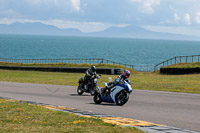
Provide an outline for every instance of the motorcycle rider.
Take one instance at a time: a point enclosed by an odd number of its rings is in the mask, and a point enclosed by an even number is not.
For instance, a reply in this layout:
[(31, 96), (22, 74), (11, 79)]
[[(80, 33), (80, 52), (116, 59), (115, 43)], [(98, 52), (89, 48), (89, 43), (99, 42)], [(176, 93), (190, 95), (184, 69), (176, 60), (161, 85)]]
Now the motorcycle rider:
[(86, 70), (86, 74), (84, 78), (84, 88), (86, 89), (89, 87), (87, 85), (89, 80), (91, 79), (93, 75), (97, 75), (96, 71), (96, 67), (94, 66), (92, 66)]
[(110, 94), (110, 89), (118, 84), (123, 84), (124, 82), (124, 81), (128, 80), (128, 79), (130, 75), (130, 71), (129, 70), (125, 70), (123, 74), (121, 74), (113, 81), (109, 83), (108, 84), (102, 91), (102, 95), (105, 95)]

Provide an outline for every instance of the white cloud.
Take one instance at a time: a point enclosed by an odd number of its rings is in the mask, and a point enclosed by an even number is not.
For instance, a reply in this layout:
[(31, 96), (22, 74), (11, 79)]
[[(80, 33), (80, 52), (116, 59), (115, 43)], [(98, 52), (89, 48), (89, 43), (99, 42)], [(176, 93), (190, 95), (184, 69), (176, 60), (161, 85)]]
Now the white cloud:
[[(80, 0), (23, 0), (25, 1), (24, 4), (26, 4), (32, 9), (36, 8), (37, 6), (40, 7), (40, 6), (44, 8), (42, 9), (46, 9), (50, 8), (55, 9), (56, 7), (57, 11), (62, 11), (64, 10), (65, 12), (65, 10), (69, 11), (69, 9), (72, 9), (76, 11), (80, 11)], [(69, 8), (70, 7), (72, 8)]]
[(71, 2), (75, 10), (80, 11), (80, 0), (71, 0)]
[(138, 3), (142, 4), (142, 6), (141, 11), (147, 13), (151, 14), (155, 12), (154, 11), (153, 7), (159, 5), (160, 5), (160, 0), (129, 0), (134, 3)]
[(175, 22), (179, 22), (180, 18), (180, 16), (176, 13), (174, 13)]
[(142, 2), (142, 0), (129, 0), (132, 2)]
[[(160, 24), (174, 24), (178, 25), (176, 24), (185, 25), (192, 25), (191, 15), (188, 13), (180, 12), (179, 14), (175, 13), (173, 14), (173, 18), (170, 17), (170, 20), (169, 18), (165, 18), (165, 21), (161, 21)], [(199, 17), (199, 22), (200, 20), (200, 15)]]
[(187, 25), (191, 25), (192, 24), (190, 14), (186, 13), (184, 18)]
[(0, 11), (0, 16), (4, 16), (12, 18), (12, 17), (16, 18), (17, 16), (19, 18), (23, 16), (12, 9), (9, 9), (7, 10)]
[(153, 6), (159, 5), (160, 4), (160, 0), (146, 0), (144, 3), (144, 10), (145, 8), (147, 12), (148, 10), (148, 13), (154, 13)]
[(62, 0), (32, 0), (27, 2), (31, 3), (35, 5), (46, 4), (44, 5), (51, 4), (57, 4), (55, 5), (60, 4), (58, 3), (64, 1)]
[(200, 24), (200, 12), (197, 12), (196, 15), (195, 19), (198, 24)]

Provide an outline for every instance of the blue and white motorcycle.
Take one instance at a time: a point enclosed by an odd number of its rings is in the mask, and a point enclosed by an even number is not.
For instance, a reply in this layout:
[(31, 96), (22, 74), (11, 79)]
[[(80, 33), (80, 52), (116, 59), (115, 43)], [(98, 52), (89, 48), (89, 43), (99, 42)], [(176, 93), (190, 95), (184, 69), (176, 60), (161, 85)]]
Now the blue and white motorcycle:
[[(95, 94), (93, 99), (96, 104), (101, 104), (102, 102), (113, 103), (114, 103), (120, 106), (124, 105), (128, 100), (129, 99), (129, 95), (132, 91), (132, 87), (131, 86), (130, 81), (124, 81), (124, 83), (118, 84), (110, 89), (110, 92), (105, 92), (105, 94), (102, 94), (102, 92), (101, 88), (97, 87), (97, 93)], [(107, 84), (109, 83), (104, 83), (105, 86), (109, 85)]]

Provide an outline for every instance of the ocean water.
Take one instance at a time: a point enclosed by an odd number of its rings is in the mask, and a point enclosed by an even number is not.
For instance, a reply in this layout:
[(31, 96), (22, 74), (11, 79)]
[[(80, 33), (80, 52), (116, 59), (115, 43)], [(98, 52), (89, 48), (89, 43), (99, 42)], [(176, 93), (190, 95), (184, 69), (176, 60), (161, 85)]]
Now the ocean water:
[(166, 40), (156, 40), (136, 39), (114, 38), (106, 38), (84, 37), (77, 37), (55, 36), (50, 36), (28, 35), (0, 35), (0, 58), (28, 59), (35, 59), (42, 58), (46, 59), (51, 58), (102, 58), (110, 60), (121, 63), (124, 63), (137, 66), (153, 66), (163, 61), (176, 56), (200, 55), (200, 42), (196, 41), (188, 41)]

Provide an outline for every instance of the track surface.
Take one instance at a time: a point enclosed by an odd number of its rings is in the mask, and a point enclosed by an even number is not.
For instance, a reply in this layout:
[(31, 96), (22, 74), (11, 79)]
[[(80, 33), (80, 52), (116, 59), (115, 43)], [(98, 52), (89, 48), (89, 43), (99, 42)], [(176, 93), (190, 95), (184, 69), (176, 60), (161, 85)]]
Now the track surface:
[(20, 100), (32, 101), (36, 102), (56, 105), (69, 107), (78, 109), (84, 111), (92, 111), (97, 113), (114, 115), (122, 117), (130, 118), (166, 125), (200, 132), (200, 94), (173, 93), (171, 92), (149, 91), (143, 90), (134, 90), (130, 97), (129, 101), (123, 106), (117, 106), (113, 104), (103, 103), (99, 105), (94, 104), (93, 97), (86, 93), (81, 96), (77, 95), (75, 86), (52, 85), (34, 84), (28, 83), (0, 82), (0, 97), (6, 97), (15, 99)]

